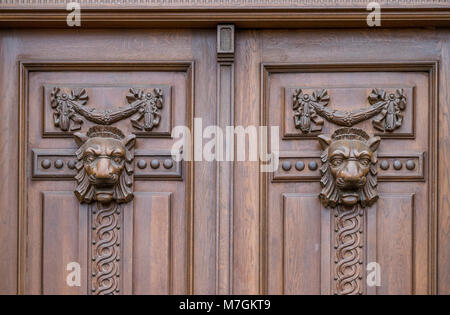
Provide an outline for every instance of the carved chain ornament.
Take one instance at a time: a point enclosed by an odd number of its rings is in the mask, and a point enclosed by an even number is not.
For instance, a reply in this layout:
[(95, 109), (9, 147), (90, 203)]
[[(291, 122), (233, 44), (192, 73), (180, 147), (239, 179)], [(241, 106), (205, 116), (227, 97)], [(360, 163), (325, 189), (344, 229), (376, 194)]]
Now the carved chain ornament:
[(155, 127), (159, 125), (161, 118), (161, 110), (163, 107), (163, 97), (162, 90), (158, 88), (146, 92), (142, 90), (130, 88), (128, 95), (126, 97), (129, 104), (127, 107), (115, 110), (95, 111), (97, 110), (85, 106), (88, 100), (88, 95), (85, 89), (72, 90), (69, 92), (64, 92), (60, 87), (55, 87), (51, 93), (51, 105), (54, 111), (53, 115), (54, 125), (64, 131), (74, 131), (80, 129), (84, 118), (89, 121), (98, 124), (105, 125), (109, 125), (124, 119), (131, 117), (130, 120), (133, 127), (139, 130), (150, 131)]
[(304, 134), (322, 130), (323, 122), (323, 118), (337, 125), (351, 127), (356, 124), (376, 116), (372, 122), (373, 126), (378, 130), (384, 132), (391, 132), (401, 127), (403, 116), (402, 112), (406, 107), (406, 98), (403, 89), (398, 89), (394, 92), (388, 93), (380, 89), (373, 89), (368, 98), (370, 106), (351, 111), (335, 110), (327, 107), (330, 97), (325, 89), (314, 91), (312, 95), (307, 94), (301, 89), (296, 89), (293, 95), (294, 125)]

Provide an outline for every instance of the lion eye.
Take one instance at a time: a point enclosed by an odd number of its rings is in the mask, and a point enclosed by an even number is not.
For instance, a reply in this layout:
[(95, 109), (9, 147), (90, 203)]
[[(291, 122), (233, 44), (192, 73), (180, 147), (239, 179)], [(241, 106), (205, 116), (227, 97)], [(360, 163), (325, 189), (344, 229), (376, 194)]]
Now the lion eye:
[(115, 157), (114, 156), (113, 161), (118, 164), (122, 162), (122, 158), (120, 157)]
[(339, 157), (338, 158), (334, 158), (331, 160), (331, 164), (336, 167), (337, 166), (341, 165), (343, 163), (343, 159)]
[(90, 163), (94, 161), (95, 160), (95, 156), (91, 154), (90, 154), (85, 157), (85, 161)]
[(363, 158), (361, 159), (360, 160), (360, 164), (362, 164), (364, 166), (368, 166), (370, 164), (370, 160), (367, 158)]

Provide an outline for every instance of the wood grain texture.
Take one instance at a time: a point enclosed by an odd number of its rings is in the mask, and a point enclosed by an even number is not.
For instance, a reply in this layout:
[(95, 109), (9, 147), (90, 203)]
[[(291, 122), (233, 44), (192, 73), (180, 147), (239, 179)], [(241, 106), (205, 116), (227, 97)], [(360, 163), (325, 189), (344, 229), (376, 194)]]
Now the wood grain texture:
[(305, 295), (320, 294), (321, 290), (321, 229), (321, 221), (320, 202), (315, 194), (283, 194), (283, 214), (284, 218), (283, 235), (284, 242), (283, 247), (284, 253), (283, 262), (284, 284), (283, 293), (291, 295), (296, 294)]
[[(11, 158), (11, 156), (17, 157), (19, 143), (16, 138), (19, 128), (17, 124), (18, 114), (18, 107), (13, 104), (18, 104), (18, 93), (13, 93), (5, 95), (5, 99), (0, 106), (0, 115), (1, 119), (0, 130), (2, 135), (0, 138), (0, 163), (5, 167), (0, 170), (0, 174), (4, 180), (0, 181), (0, 197), (8, 206), (0, 206), (0, 276), (2, 280), (0, 283), (0, 294), (13, 294), (17, 293), (18, 250), (17, 251), (18, 237), (19, 233), (17, 233), (18, 225), (17, 205), (18, 195), (18, 178), (17, 174), (18, 166), (18, 162), (17, 158)], [(17, 80), (17, 75), (19, 71), (17, 63), (11, 61), (14, 56), (14, 50), (5, 48), (14, 46), (14, 40), (6, 36), (4, 32), (1, 32), (0, 47), (0, 62), (3, 70), (0, 74), (0, 85), (3, 91), (17, 89), (16, 83), (11, 79), (11, 75)]]
[[(265, 195), (260, 195), (260, 182), (259, 163), (248, 161), (236, 163), (234, 167), (235, 181), (234, 187), (233, 242), (233, 294), (258, 294), (261, 289), (260, 273), (262, 272), (260, 260), (263, 253), (260, 246), (261, 238), (266, 236), (260, 232), (261, 224), (260, 205)], [(258, 89), (259, 83), (259, 69), (261, 49), (257, 31), (239, 31), (240, 40), (236, 42), (236, 86), (241, 87), (235, 91), (235, 125), (247, 126), (252, 125), (259, 125), (260, 114)], [(251, 89), (255, 93), (248, 93)]]
[[(71, 191), (63, 192), (55, 192), (42, 192), (43, 225), (42, 278), (42, 293), (51, 295), (58, 294), (86, 294), (87, 280), (86, 274), (87, 270), (87, 212), (85, 207), (79, 207), (78, 202)], [(75, 286), (71, 287), (67, 284), (66, 279), (72, 269), (67, 270), (66, 267), (73, 262), (78, 263), (82, 272), (79, 276), (81, 278), (80, 287)]]
[(415, 265), (414, 258), (414, 214), (415, 210), (414, 203), (414, 195), (383, 195), (378, 202), (376, 206), (377, 212), (377, 242), (376, 246), (377, 252), (377, 261), (380, 265), (381, 279), (381, 286), (377, 288), (377, 294), (414, 294), (414, 275), (413, 270)]
[(158, 193), (137, 193), (134, 202), (134, 219), (133, 260), (133, 294), (171, 294), (171, 289), (172, 269), (171, 264), (172, 240), (171, 236), (173, 233), (171, 221), (171, 193)]
[[(190, 278), (190, 294), (214, 294), (216, 290), (216, 275), (217, 217), (216, 207), (217, 197), (215, 193), (209, 193), (212, 187), (216, 187), (217, 173), (216, 164), (201, 160), (201, 162), (192, 162), (194, 169), (191, 182), (193, 210), (191, 221), (192, 227), (192, 269), (189, 274)], [(215, 124), (217, 115), (216, 111), (217, 91), (216, 29), (196, 31), (194, 36), (192, 52), (196, 61), (195, 83), (193, 83), (193, 92), (195, 96), (195, 106), (192, 115), (202, 118), (203, 127)], [(198, 141), (203, 139), (194, 139), (194, 147)], [(191, 124), (190, 129), (194, 130)]]
[(450, 170), (449, 166), (450, 146), (450, 93), (449, 89), (450, 83), (450, 34), (446, 33), (444, 37), (441, 38), (440, 42), (442, 46), (439, 83), (439, 103), (440, 105), (439, 116), (439, 175), (437, 185), (440, 193), (438, 197), (437, 232), (437, 247), (434, 249), (437, 253), (437, 293), (444, 295), (450, 294), (450, 203), (450, 197), (448, 193), (450, 189)]
[[(216, 287), (216, 294), (231, 294), (232, 290), (232, 282), (233, 266), (232, 262), (233, 244), (233, 235), (232, 230), (233, 226), (234, 170), (233, 154), (225, 149), (224, 152), (217, 151), (218, 156), (223, 156), (223, 162), (217, 162), (216, 175)], [(235, 34), (234, 25), (218, 25), (217, 30), (217, 94), (216, 125), (225, 130), (229, 126), (234, 126), (234, 121), (235, 69), (234, 64), (235, 42)]]

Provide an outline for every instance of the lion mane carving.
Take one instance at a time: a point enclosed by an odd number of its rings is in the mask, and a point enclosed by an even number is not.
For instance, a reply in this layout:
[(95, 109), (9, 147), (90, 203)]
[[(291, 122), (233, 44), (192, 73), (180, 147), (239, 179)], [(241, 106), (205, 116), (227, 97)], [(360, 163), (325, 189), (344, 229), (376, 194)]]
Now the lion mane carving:
[(319, 196), (324, 206), (333, 208), (339, 205), (349, 206), (353, 206), (358, 203), (363, 207), (370, 206), (378, 199), (377, 186), (377, 150), (380, 143), (380, 137), (370, 137), (367, 133), (360, 129), (356, 128), (340, 128), (335, 131), (331, 137), (324, 135), (319, 135), (319, 141), (322, 147), (323, 151), (321, 156), (322, 166), (320, 170), (322, 175), (321, 182), (322, 190)]
[(135, 143), (135, 135), (131, 134), (127, 137), (118, 129), (114, 127), (97, 125), (90, 128), (86, 134), (80, 133), (75, 133), (74, 138), (79, 148), (75, 153), (77, 158), (76, 168), (78, 172), (75, 177), (77, 184), (75, 191), (76, 196), (80, 202), (90, 203), (95, 200), (101, 203), (108, 203), (114, 200), (118, 203), (129, 202), (133, 197), (133, 165), (134, 153), (132, 150)]

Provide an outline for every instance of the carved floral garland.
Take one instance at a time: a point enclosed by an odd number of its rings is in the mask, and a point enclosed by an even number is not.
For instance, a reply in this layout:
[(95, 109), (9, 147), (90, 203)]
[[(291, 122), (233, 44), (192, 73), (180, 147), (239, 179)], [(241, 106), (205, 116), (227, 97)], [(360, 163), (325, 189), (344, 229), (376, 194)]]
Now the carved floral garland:
[(330, 98), (325, 89), (314, 91), (312, 95), (307, 94), (301, 89), (295, 89), (293, 96), (292, 107), (294, 111), (294, 124), (296, 128), (301, 130), (304, 135), (313, 132), (317, 132), (322, 130), (323, 122), (322, 118), (337, 125), (351, 127), (370, 118), (375, 117), (372, 122), (373, 126), (378, 130), (384, 132), (392, 132), (396, 129), (401, 127), (403, 120), (403, 116), (402, 112), (406, 109), (406, 97), (403, 89), (398, 89), (394, 92), (387, 92), (381, 89), (373, 89), (368, 98), (370, 105), (353, 111), (339, 110), (328, 108)]
[(53, 110), (54, 125), (64, 131), (72, 131), (79, 130), (83, 122), (83, 118), (94, 123), (102, 125), (110, 125), (123, 119), (130, 118), (133, 127), (139, 130), (150, 131), (159, 125), (161, 118), (161, 110), (163, 106), (164, 99), (162, 90), (158, 87), (146, 92), (140, 89), (129, 88), (129, 93), (126, 97), (129, 105), (127, 107), (111, 110), (98, 111), (93, 108), (85, 106), (88, 101), (88, 95), (85, 89), (70, 90), (70, 92), (64, 91), (59, 87), (55, 87), (52, 91), (50, 97)]

